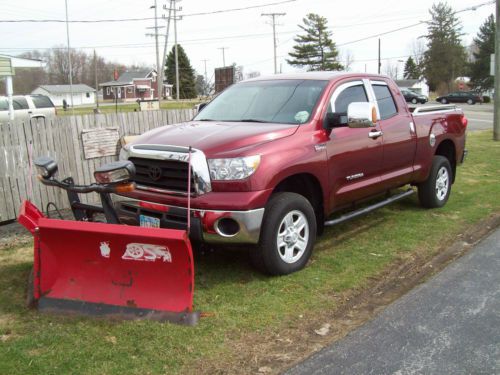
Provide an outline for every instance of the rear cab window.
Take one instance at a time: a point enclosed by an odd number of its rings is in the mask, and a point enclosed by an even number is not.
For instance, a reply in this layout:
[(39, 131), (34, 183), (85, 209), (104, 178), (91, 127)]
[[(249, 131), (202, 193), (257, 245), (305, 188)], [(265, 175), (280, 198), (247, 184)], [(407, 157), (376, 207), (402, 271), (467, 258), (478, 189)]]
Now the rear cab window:
[(372, 81), (372, 86), (378, 106), (381, 120), (389, 119), (397, 114), (397, 107), (395, 103), (394, 99), (387, 84), (383, 83), (373, 83)]
[(41, 95), (37, 96), (33, 95), (35, 96), (31, 96), (31, 98), (35, 106), (35, 108), (52, 108), (55, 106), (54, 105), (50, 99), (46, 96)]

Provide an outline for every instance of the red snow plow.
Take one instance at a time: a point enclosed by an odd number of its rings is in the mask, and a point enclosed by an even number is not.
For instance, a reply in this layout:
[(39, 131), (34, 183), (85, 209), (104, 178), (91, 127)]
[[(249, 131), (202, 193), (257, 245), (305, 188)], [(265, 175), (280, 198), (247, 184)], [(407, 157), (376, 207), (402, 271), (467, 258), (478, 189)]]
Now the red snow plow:
[[(187, 230), (163, 229), (120, 225), (112, 204), (109, 194), (134, 188), (134, 184), (128, 181), (135, 171), (131, 162), (112, 163), (95, 170), (96, 183), (89, 185), (75, 185), (71, 177), (60, 181), (53, 177), (57, 170), (57, 164), (50, 158), (42, 157), (35, 161), (42, 184), (66, 189), (75, 220), (54, 219), (46, 217), (29, 200), (23, 203), (18, 221), (34, 235), (34, 264), (28, 290), (28, 303), (42, 311), (97, 316), (107, 316), (125, 319), (149, 319), (191, 325), (197, 324), (199, 313), (192, 310), (194, 286), (194, 268), (192, 251)], [(96, 192), (100, 195), (102, 207), (81, 203), (78, 194)]]

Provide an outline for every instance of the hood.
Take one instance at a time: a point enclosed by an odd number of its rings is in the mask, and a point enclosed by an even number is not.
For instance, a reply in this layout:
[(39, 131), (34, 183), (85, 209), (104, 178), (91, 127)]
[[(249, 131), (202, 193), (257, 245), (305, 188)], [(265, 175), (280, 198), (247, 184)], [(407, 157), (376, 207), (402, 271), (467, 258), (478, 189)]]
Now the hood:
[(208, 156), (222, 155), (246, 148), (289, 136), (295, 133), (299, 125), (293, 124), (257, 123), (242, 122), (194, 121), (171, 125), (169, 125), (158, 128), (145, 133), (133, 141), (133, 144), (158, 144), (191, 147), (202, 150)]

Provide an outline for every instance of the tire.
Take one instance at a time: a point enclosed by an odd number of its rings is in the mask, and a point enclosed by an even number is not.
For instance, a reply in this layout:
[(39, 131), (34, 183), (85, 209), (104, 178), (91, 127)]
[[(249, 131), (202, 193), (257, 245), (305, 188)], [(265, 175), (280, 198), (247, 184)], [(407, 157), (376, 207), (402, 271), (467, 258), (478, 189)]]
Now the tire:
[(449, 160), (443, 156), (438, 155), (434, 156), (429, 176), (426, 181), (418, 185), (418, 195), (420, 203), (423, 207), (430, 208), (438, 208), (445, 205), (450, 195), (452, 180), (452, 175), (451, 166)]
[(415, 98), (414, 98), (411, 100), (412, 104), (417, 104), (418, 102), (419, 101)]
[(448, 103), (447, 99), (443, 98), (441, 100), (442, 105), (443, 104), (447, 104)]
[(317, 227), (315, 212), (309, 201), (300, 194), (285, 192), (273, 195), (266, 206), (258, 247), (251, 250), (251, 258), (254, 265), (262, 272), (272, 275), (284, 275), (292, 273), (304, 268), (310, 258), (316, 237)]
[(472, 105), (476, 103), (472, 100), (472, 99), (468, 99), (467, 102), (467, 104)]

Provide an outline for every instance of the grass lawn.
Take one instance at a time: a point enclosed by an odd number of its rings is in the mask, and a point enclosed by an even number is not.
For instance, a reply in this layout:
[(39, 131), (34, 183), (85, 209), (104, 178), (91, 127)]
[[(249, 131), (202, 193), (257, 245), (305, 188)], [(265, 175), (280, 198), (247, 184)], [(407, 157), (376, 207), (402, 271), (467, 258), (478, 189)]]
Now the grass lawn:
[[(443, 209), (429, 210), (420, 208), (415, 196), (356, 220), (328, 229), (318, 241), (311, 261), (306, 269), (290, 276), (270, 278), (261, 275), (250, 267), (245, 251), (216, 251), (195, 255), (196, 284), (195, 289), (195, 308), (207, 314), (195, 328), (148, 322), (125, 322), (42, 315), (24, 308), (25, 289), (32, 258), (31, 248), (12, 248), (0, 252), (0, 374), (149, 374), (234, 373), (258, 372), (259, 360), (252, 361), (252, 353), (258, 352), (260, 343), (266, 343), (284, 331), (298, 332), (295, 337), (300, 337), (301, 323), (338, 307), (338, 294), (369, 287), (376, 276), (401, 259), (434, 256), (443, 247), (456, 241), (459, 235), (485, 217), (500, 213), (500, 142), (492, 142), (491, 131), (468, 135), (469, 156), (465, 164), (458, 168), (458, 176), (448, 203)], [(279, 340), (290, 340), (282, 336)]]
[[(138, 103), (118, 103), (117, 109), (115, 107), (115, 105), (108, 105), (111, 103), (101, 103), (100, 108), (100, 113), (115, 113), (115, 111), (122, 112), (132, 112), (135, 110), (140, 111)], [(189, 101), (165, 101), (165, 100), (160, 103), (160, 108), (165, 110), (168, 109), (191, 109), (197, 104), (201, 102), (197, 100)], [(88, 107), (75, 107), (73, 112), (70, 108), (66, 112), (62, 108), (58, 108), (57, 111), (58, 116), (65, 116), (80, 115), (93, 114), (94, 106)]]

